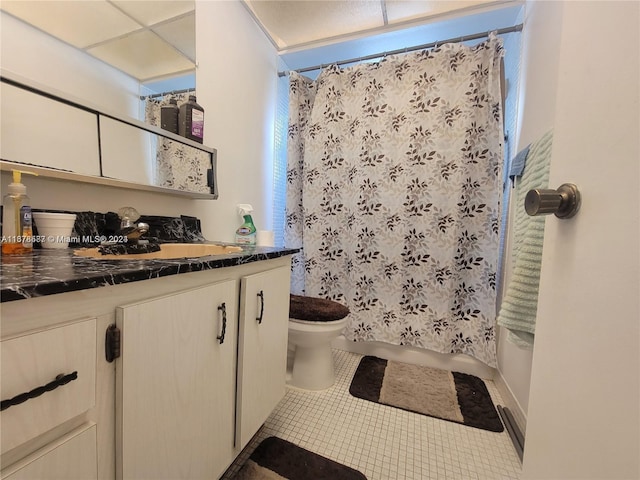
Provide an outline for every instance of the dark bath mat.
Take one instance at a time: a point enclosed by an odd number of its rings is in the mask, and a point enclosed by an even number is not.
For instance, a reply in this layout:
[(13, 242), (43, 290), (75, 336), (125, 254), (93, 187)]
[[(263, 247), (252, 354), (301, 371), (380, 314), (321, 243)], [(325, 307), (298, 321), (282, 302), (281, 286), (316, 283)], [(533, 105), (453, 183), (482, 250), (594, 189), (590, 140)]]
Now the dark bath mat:
[(269, 437), (261, 442), (233, 480), (269, 480), (281, 478), (289, 480), (368, 480), (361, 472), (304, 449), (294, 444), (276, 437)]
[(504, 428), (485, 384), (480, 378), (472, 375), (386, 360), (371, 356), (365, 356), (361, 360), (353, 379), (349, 391), (353, 396), (374, 402), (441, 419), (495, 432), (502, 432)]

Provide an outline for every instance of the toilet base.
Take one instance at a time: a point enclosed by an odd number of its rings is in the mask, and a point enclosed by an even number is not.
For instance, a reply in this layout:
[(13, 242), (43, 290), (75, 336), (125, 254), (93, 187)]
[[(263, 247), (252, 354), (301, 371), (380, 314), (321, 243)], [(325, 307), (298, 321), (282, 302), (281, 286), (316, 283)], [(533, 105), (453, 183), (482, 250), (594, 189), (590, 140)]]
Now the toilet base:
[(332, 386), (335, 382), (334, 363), (330, 343), (320, 345), (312, 346), (306, 346), (296, 345), (295, 350), (292, 373), (289, 385), (299, 388), (309, 390), (323, 390)]

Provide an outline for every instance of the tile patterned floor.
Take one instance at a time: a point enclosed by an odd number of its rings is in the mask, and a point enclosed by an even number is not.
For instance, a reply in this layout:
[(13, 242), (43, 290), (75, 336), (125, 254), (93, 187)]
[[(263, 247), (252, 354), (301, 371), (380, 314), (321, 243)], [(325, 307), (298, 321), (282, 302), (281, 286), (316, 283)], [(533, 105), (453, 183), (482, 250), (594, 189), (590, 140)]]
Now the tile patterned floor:
[[(351, 379), (363, 355), (338, 350), (334, 350), (337, 380), (334, 386), (322, 392), (310, 392), (288, 387), (284, 398), (257, 434), (222, 478), (231, 480), (250, 454), (263, 439), (273, 435), (292, 442), (302, 447), (361, 471), (370, 480), (417, 480), (442, 479), (479, 480), (520, 479), (521, 465), (507, 432), (495, 433), (400, 410), (353, 397), (348, 392)], [(503, 403), (492, 381), (485, 381), (495, 405)]]

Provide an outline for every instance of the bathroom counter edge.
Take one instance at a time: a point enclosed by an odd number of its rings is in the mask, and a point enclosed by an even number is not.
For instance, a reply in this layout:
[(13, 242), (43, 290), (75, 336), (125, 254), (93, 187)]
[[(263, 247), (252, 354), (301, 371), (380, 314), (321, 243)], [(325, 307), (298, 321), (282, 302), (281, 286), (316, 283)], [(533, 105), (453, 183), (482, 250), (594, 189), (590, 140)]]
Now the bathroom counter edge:
[(297, 253), (299, 249), (294, 248), (262, 247), (251, 247), (243, 246), (243, 251), (238, 253), (194, 258), (184, 258), (161, 260), (106, 260), (81, 257), (73, 254), (73, 249), (55, 250), (34, 250), (32, 254), (18, 255), (3, 255), (0, 267), (0, 302), (7, 302), (43, 296), (133, 282), (179, 274), (229, 267), (276, 258)]

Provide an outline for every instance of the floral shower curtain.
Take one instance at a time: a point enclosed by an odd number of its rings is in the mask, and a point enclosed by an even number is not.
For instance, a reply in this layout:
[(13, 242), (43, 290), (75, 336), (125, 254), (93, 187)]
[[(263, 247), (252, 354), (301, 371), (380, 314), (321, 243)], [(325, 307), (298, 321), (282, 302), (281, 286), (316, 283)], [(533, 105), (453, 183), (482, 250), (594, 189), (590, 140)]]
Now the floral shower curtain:
[[(159, 137), (157, 145), (150, 146), (156, 150), (156, 162), (154, 172), (154, 184), (158, 186), (200, 193), (212, 193), (207, 184), (207, 170), (211, 168), (210, 159), (207, 153), (184, 145), (167, 138)], [(161, 127), (161, 106), (169, 105), (170, 99), (176, 99), (178, 106), (188, 101), (189, 95), (195, 95), (194, 91), (186, 93), (178, 94), (170, 94), (155, 98), (146, 98), (145, 103), (145, 122), (151, 125)]]
[(349, 68), (327, 67), (315, 82), (292, 71), (290, 79), (290, 119), (288, 137), (287, 208), (285, 244), (304, 249), (293, 259), (292, 292), (333, 299), (347, 305), (351, 311), (344, 335), (352, 341), (375, 341), (419, 347), (446, 353), (465, 353), (495, 367), (496, 274), (498, 261), (503, 129), (500, 84), (502, 41), (493, 35), (486, 41), (473, 47), (448, 43), (432, 50), (388, 57), (377, 63), (362, 64)]

